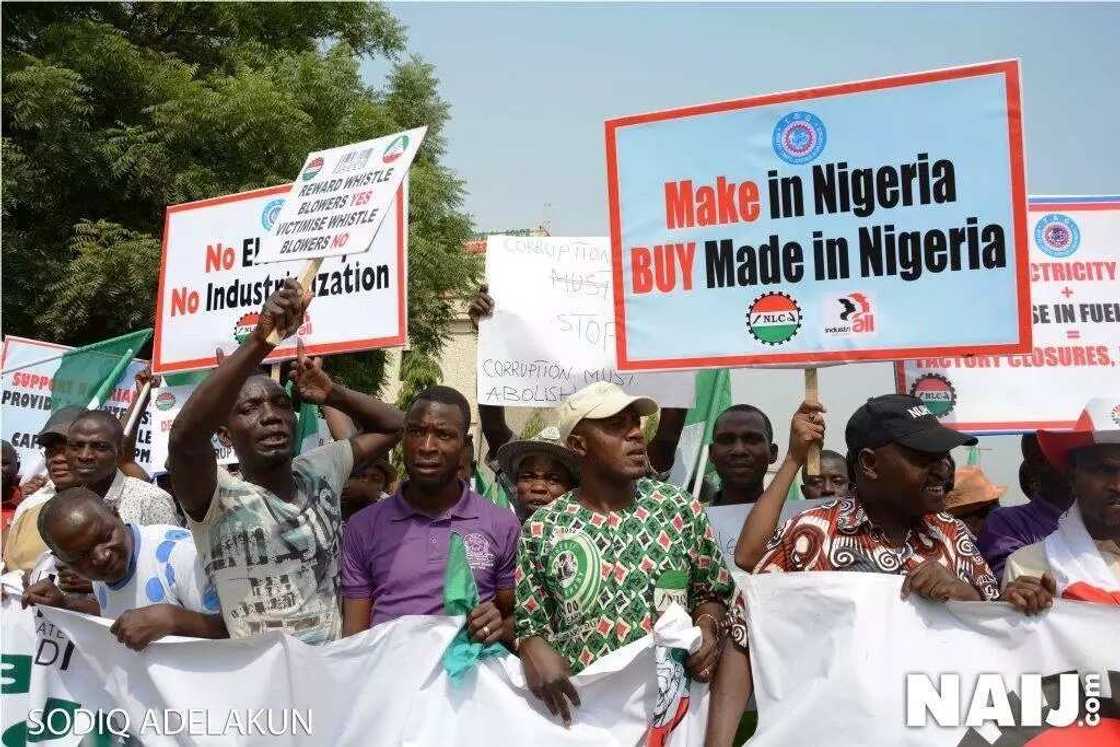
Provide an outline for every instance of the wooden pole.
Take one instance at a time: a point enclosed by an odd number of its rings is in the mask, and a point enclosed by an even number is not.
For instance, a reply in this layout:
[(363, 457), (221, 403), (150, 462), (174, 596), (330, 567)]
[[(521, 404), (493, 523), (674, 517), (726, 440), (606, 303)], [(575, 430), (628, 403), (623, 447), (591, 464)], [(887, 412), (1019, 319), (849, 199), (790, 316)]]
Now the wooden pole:
[[(817, 368), (804, 368), (805, 392), (804, 400), (811, 404), (819, 404), (819, 398)], [(821, 464), (820, 466), (821, 450), (819, 445), (815, 444), (810, 446), (805, 467), (805, 474), (811, 476), (820, 476)]]
[[(308, 291), (323, 261), (322, 257), (310, 259), (299, 279), (299, 283), (304, 293)], [(275, 330), (267, 337), (267, 342), (271, 345), (277, 345), (282, 341)], [(278, 373), (274, 375), (274, 379), (278, 380)]]
[(281, 370), (281, 366), (278, 362), (270, 365), (270, 375), (274, 382), (280, 383)]

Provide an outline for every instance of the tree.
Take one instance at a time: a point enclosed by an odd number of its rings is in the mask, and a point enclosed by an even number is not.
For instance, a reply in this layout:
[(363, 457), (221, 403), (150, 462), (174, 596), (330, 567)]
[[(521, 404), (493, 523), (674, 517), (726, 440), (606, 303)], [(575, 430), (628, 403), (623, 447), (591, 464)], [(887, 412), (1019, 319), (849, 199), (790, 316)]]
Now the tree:
[[(5, 8), (3, 23), (3, 312), (6, 332), (78, 345), (152, 324), (164, 206), (286, 182), (293, 177), (309, 151), (346, 144), (425, 124), (430, 130), (411, 172), (409, 306), (411, 347), (435, 358), (447, 337), (454, 296), (466, 294), (477, 282), (480, 260), (460, 250), (471, 234), (470, 219), (460, 211), (464, 185), (442, 164), (449, 107), (439, 96), (433, 67), (405, 53), (404, 29), (382, 5), (342, 3), (177, 3), (17, 4)], [(349, 382), (369, 391), (383, 382), (384, 354), (379, 351), (329, 360), (328, 365)], [(384, 90), (367, 87), (359, 77), (359, 59), (382, 54), (395, 62)]]

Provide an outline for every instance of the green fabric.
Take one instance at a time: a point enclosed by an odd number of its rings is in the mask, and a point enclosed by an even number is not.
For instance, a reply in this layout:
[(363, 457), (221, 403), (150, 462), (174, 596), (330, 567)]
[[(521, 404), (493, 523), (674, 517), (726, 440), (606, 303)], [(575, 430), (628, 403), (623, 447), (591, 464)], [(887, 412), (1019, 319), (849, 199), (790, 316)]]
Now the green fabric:
[[(293, 456), (298, 456), (301, 452), (304, 441), (318, 432), (318, 417), (317, 406), (311, 403), (301, 401), (300, 407), (296, 415)], [(285, 391), (292, 397), (293, 384), (290, 380), (285, 386)]]
[[(449, 616), (468, 615), (480, 602), (477, 585), (468, 562), (463, 539), (457, 532), (451, 532), (444, 583), (444, 614)], [(454, 684), (458, 683), (482, 658), (504, 655), (508, 652), (499, 642), (487, 645), (471, 641), (465, 622), (443, 654), (442, 665)]]
[(163, 383), (167, 386), (197, 386), (209, 376), (210, 370), (199, 371), (175, 374), (168, 374), (163, 376)]
[(980, 463), (980, 450), (976, 445), (969, 448), (967, 460), (967, 466), (978, 466)]
[(695, 396), (694, 407), (688, 411), (685, 422), (686, 426), (705, 422), (704, 444), (711, 444), (715, 418), (732, 404), (729, 369), (699, 370), (695, 376)]
[(52, 381), (51, 398), (53, 412), (68, 406), (89, 407), (95, 398), (98, 406), (103, 404), (111, 390), (140, 349), (147, 341), (153, 331), (149, 328), (75, 349), (64, 354)]
[[(695, 395), (694, 406), (688, 411), (685, 421), (685, 428), (701, 424), (704, 428), (702, 445), (710, 445), (712, 441), (712, 434), (716, 417), (733, 404), (730, 383), (730, 369), (699, 370), (695, 375)], [(705, 459), (696, 472), (704, 476), (718, 490), (720, 486), (720, 480), (710, 462)], [(704, 455), (703, 449), (700, 456)]]
[(510, 509), (511, 505), (510, 499), (496, 479), (488, 482), (481, 471), (476, 466), (474, 470), (474, 480), (477, 487), (477, 492), (499, 507)]

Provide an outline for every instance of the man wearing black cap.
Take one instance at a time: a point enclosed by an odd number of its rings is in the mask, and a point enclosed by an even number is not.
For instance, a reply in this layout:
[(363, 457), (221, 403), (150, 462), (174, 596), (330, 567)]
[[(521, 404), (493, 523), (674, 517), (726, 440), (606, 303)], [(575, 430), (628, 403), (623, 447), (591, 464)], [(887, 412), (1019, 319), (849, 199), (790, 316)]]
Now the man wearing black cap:
[(44, 450), (48, 482), (38, 490), (24, 498), (16, 508), (3, 550), (4, 570), (30, 570), (42, 554), (48, 550), (37, 529), (37, 518), (42, 506), (59, 491), (76, 484), (76, 479), (69, 467), (67, 456), (67, 433), (74, 420), (85, 411), (81, 407), (69, 406), (54, 412), (35, 439)]
[(905, 395), (885, 395), (871, 399), (854, 413), (846, 428), (847, 459), (856, 490), (854, 495), (804, 512), (788, 520), (770, 542), (755, 572), (842, 570), (904, 574), (902, 597), (914, 593), (933, 600), (994, 600), (1000, 598), (997, 582), (975, 547), (963, 523), (943, 513), (950, 468), (949, 453), (953, 447), (977, 444), (977, 439), (942, 426), (921, 400)]

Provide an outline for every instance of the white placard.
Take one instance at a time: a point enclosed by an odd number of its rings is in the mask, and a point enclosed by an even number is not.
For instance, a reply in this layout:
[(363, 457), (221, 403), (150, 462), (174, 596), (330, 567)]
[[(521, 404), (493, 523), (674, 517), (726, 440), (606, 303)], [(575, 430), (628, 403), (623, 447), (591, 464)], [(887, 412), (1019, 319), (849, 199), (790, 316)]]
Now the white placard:
[[(289, 187), (285, 185), (167, 208), (153, 347), (153, 372), (161, 374), (216, 367), (215, 348), (231, 353), (251, 332), (263, 303), (286, 277), (299, 277), (300, 265), (260, 265), (257, 249), (285, 203)], [(326, 259), (311, 282), (313, 297), (298, 335), (303, 339), (309, 355), (329, 355), (405, 344), (407, 320), (407, 225), (408, 181), (402, 183), (388, 210), (392, 217), (384, 223), (368, 253)], [(276, 348), (264, 361), (273, 362), (295, 357), (295, 335)]]
[(293, 184), (268, 234), (263, 237), (256, 261), (260, 263), (285, 262), (343, 255), (361, 254), (369, 249), (376, 234), (389, 214), (389, 206), (404, 179), (426, 133), (428, 127), (420, 127), (367, 141), (310, 153)]
[(981, 433), (1022, 432), (1071, 429), (1089, 398), (1120, 394), (1120, 196), (1032, 197), (1029, 204), (1030, 272), (1033, 313), (1033, 348), (1031, 354), (1006, 356), (928, 357), (896, 364), (897, 389), (923, 399), (942, 422), (962, 431)]
[(615, 342), (609, 238), (605, 237), (524, 237), (497, 235), (488, 238), (486, 259), (487, 281), (496, 306), (492, 317), (481, 321), (477, 359), (479, 404), (519, 407), (554, 407), (587, 384), (602, 380), (617, 382), (629, 393), (651, 396), (663, 407), (692, 407), (694, 398), (694, 372), (644, 374), (620, 373), (615, 366)]
[[(37, 436), (51, 415), (51, 391), (52, 379), (62, 362), (61, 357), (16, 371), (2, 376), (2, 438), (13, 444), (20, 458), (23, 479), (28, 479), (43, 463), (43, 454), (38, 445)], [(59, 356), (73, 348), (67, 346), (8, 335), (4, 341), (1, 367), (7, 369)], [(147, 361), (135, 359), (126, 369), (109, 394), (103, 408), (120, 417), (129, 406), (135, 393), (134, 383), (135, 375), (147, 365)], [(135, 452), (137, 464), (150, 474), (154, 474), (151, 445), (152, 439), (151, 421), (148, 413), (143, 413), (138, 426)]]

